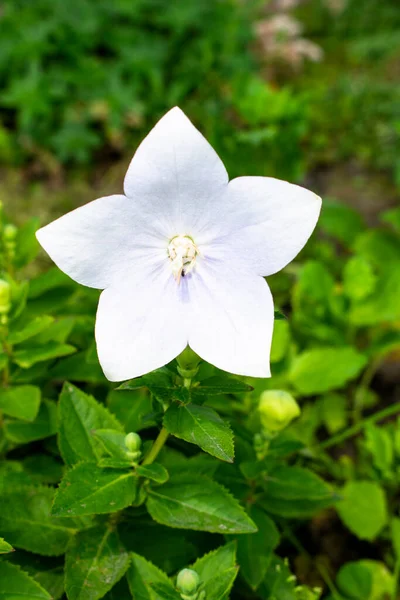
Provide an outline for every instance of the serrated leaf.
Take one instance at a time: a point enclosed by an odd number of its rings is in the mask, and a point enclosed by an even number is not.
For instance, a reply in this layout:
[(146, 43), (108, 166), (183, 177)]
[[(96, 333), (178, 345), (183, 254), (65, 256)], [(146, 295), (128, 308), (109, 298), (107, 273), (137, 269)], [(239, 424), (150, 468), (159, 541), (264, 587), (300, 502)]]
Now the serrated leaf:
[(165, 483), (169, 478), (168, 471), (161, 464), (157, 463), (153, 463), (148, 465), (138, 465), (136, 468), (136, 473), (140, 476), (154, 481), (161, 484)]
[(128, 469), (132, 467), (132, 461), (127, 459), (123, 459), (111, 457), (104, 457), (99, 459), (97, 465), (102, 468), (123, 469)]
[(158, 596), (164, 600), (182, 600), (182, 596), (175, 590), (169, 585), (162, 583), (151, 583), (151, 588)]
[(14, 549), (9, 543), (4, 540), (4, 538), (0, 538), (0, 554), (4, 554), (9, 553), (14, 551)]
[(33, 421), (36, 417), (38, 413), (41, 400), (41, 392), (40, 388), (30, 385), (24, 385), (0, 389), (0, 410), (6, 415), (27, 421)]
[(238, 572), (238, 568), (236, 565), (236, 543), (232, 542), (209, 553), (197, 560), (190, 568), (197, 572), (204, 587), (207, 600), (222, 600), (226, 598), (232, 586)]
[(51, 513), (56, 516), (74, 516), (96, 514), (103, 514), (115, 512), (132, 504), (135, 498), (137, 481), (132, 472), (119, 470), (105, 470), (92, 463), (79, 463), (67, 472), (60, 484), (55, 497)]
[(22, 368), (27, 369), (40, 362), (67, 356), (76, 352), (76, 348), (67, 344), (59, 344), (56, 342), (48, 342), (47, 344), (33, 348), (14, 351), (12, 358), (15, 363)]
[(180, 477), (175, 477), (162, 486), (148, 489), (147, 507), (150, 514), (155, 521), (171, 527), (183, 528), (222, 533), (248, 533), (256, 531), (256, 527), (235, 498), (221, 485), (203, 476), (185, 474)]
[(124, 425), (126, 431), (129, 432), (131, 431), (138, 432), (145, 428), (156, 425), (152, 403), (151, 395), (147, 391), (143, 390), (125, 391), (119, 391), (113, 390), (108, 397), (108, 405), (110, 410)]
[(51, 401), (44, 400), (41, 405), (37, 417), (33, 422), (13, 421), (5, 420), (4, 425), (5, 435), (9, 441), (19, 444), (24, 444), (49, 437), (56, 434), (57, 430), (57, 409), (55, 403)]
[(128, 570), (127, 575), (128, 584), (134, 600), (166, 600), (161, 596), (159, 596), (154, 588), (154, 584), (160, 584), (165, 586), (173, 592), (174, 589), (166, 574), (150, 562), (137, 554), (131, 553), (131, 565)]
[(196, 444), (205, 451), (214, 456), (222, 460), (229, 462), (233, 462), (234, 455), (233, 434), (230, 428), (211, 407), (194, 404), (190, 404), (184, 405), (175, 403), (170, 406), (165, 414), (163, 423), (169, 433), (188, 442)]
[(164, 367), (143, 376), (123, 383), (117, 389), (122, 391), (131, 390), (137, 390), (144, 387), (150, 390), (153, 395), (160, 401), (169, 401), (176, 400), (184, 402), (188, 402), (190, 399), (189, 390), (185, 387), (181, 386), (176, 383), (172, 372)]
[(365, 366), (367, 362), (367, 358), (349, 345), (344, 347), (315, 348), (304, 352), (295, 358), (289, 374), (289, 379), (299, 393), (306, 395), (311, 395), (325, 392), (343, 387), (349, 381), (357, 377)]
[(129, 556), (120, 541), (116, 532), (106, 528), (98, 527), (80, 532), (73, 540), (67, 551), (65, 573), (65, 588), (69, 600), (97, 600), (103, 597), (121, 578), (129, 568)]
[(275, 547), (278, 545), (280, 536), (275, 524), (269, 516), (255, 505), (250, 508), (249, 514), (257, 526), (258, 531), (252, 534), (243, 535), (238, 537), (237, 544), (237, 555), (241, 574), (252, 589), (256, 590), (264, 579), (270, 563)]
[(361, 539), (373, 541), (386, 524), (388, 519), (387, 504), (384, 490), (380, 487), (378, 483), (370, 481), (351, 481), (346, 484), (342, 490), (343, 498), (337, 505), (336, 509), (341, 519), (351, 532)]
[(102, 455), (101, 445), (91, 433), (99, 429), (111, 429), (123, 432), (122, 427), (112, 414), (92, 397), (66, 382), (60, 395), (59, 408), (60, 419), (59, 440), (59, 447), (63, 458), (67, 465), (72, 465), (82, 460), (96, 462)]
[(57, 519), (49, 515), (54, 495), (54, 489), (41, 486), (36, 487), (30, 486), (25, 486), (14, 491), (6, 492), (2, 495), (0, 517), (0, 529), (11, 543), (17, 547), (28, 551), (47, 556), (57, 556), (64, 553), (71, 538), (77, 531), (75, 524)]
[(8, 336), (8, 342), (12, 345), (16, 345), (25, 341), (38, 334), (49, 327), (54, 321), (54, 317), (45, 315), (43, 316), (39, 316), (24, 324), (15, 330), (11, 330)]
[(45, 590), (25, 572), (21, 570), (19, 566), (9, 563), (6, 561), (0, 561), (0, 600), (51, 600), (51, 598), (47, 591)]

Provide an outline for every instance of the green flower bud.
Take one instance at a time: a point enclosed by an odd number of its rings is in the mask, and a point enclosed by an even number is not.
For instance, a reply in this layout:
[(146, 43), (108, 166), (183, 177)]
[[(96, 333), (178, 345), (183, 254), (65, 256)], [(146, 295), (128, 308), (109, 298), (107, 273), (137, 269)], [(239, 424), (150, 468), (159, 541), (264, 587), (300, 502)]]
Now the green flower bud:
[(263, 429), (271, 433), (278, 433), (289, 425), (292, 420), (300, 415), (300, 409), (296, 401), (288, 392), (273, 390), (263, 391), (261, 395), (258, 408)]
[(3, 230), (3, 236), (5, 241), (8, 242), (15, 242), (16, 237), (18, 232), (18, 230), (16, 226), (12, 224), (6, 224)]
[(137, 433), (131, 432), (126, 435), (126, 436), (124, 441), (125, 445), (129, 452), (135, 453), (139, 451), (140, 451), (141, 446), (142, 442), (141, 438)]
[(5, 280), (0, 280), (0, 314), (3, 315), (7, 314), (10, 310), (11, 306), (11, 287), (9, 283)]
[(187, 596), (191, 597), (192, 595), (194, 598), (197, 591), (200, 583), (200, 578), (196, 571), (187, 568), (182, 570), (178, 573), (176, 585), (178, 592), (183, 596), (181, 597)]
[(184, 378), (188, 379), (192, 379), (196, 376), (201, 359), (188, 345), (185, 349), (177, 358), (178, 367), (177, 368), (179, 375)]

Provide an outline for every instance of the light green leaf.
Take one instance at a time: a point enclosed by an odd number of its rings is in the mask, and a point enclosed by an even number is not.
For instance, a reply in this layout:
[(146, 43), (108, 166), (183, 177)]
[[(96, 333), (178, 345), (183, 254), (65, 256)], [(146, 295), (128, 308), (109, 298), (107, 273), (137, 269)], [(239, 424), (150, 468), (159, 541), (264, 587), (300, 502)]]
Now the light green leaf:
[(59, 403), (60, 424), (59, 437), (59, 447), (63, 458), (67, 465), (72, 465), (82, 460), (96, 462), (103, 452), (100, 444), (92, 434), (92, 432), (101, 429), (111, 429), (123, 432), (122, 427), (112, 414), (92, 397), (66, 382), (61, 393)]
[(338, 393), (331, 393), (325, 395), (320, 398), (318, 404), (321, 415), (321, 420), (330, 434), (333, 434), (339, 431), (345, 427), (348, 421), (347, 410), (348, 412), (348, 402), (346, 396)]
[(204, 587), (207, 600), (222, 600), (227, 597), (237, 575), (238, 569), (236, 565), (236, 543), (233, 542), (220, 547), (215, 550), (210, 552), (199, 559), (190, 567), (197, 572)]
[(394, 455), (394, 446), (392, 438), (388, 430), (370, 423), (364, 428), (365, 438), (365, 445), (371, 454), (374, 466), (385, 475), (389, 474), (393, 465)]
[(127, 573), (127, 580), (134, 600), (165, 600), (165, 598), (157, 594), (154, 588), (155, 583), (163, 585), (174, 593), (174, 589), (167, 575), (150, 562), (137, 554), (131, 553), (131, 565)]
[(0, 561), (0, 600), (51, 600), (50, 595), (43, 588), (18, 566), (7, 562), (8, 561)]
[(4, 414), (27, 421), (34, 421), (38, 413), (41, 400), (41, 393), (40, 388), (30, 385), (26, 385), (20, 386), (0, 389), (0, 409)]
[(400, 518), (396, 517), (393, 517), (391, 521), (391, 534), (393, 547), (395, 552), (397, 561), (400, 561)]
[(351, 247), (357, 235), (361, 233), (366, 228), (359, 213), (347, 205), (337, 202), (329, 200), (324, 200), (323, 207), (318, 225), (328, 234), (342, 242), (347, 246)]
[(98, 429), (92, 431), (92, 435), (94, 435), (100, 442), (105, 451), (111, 456), (115, 458), (119, 458), (126, 461), (127, 459), (127, 448), (125, 444), (125, 433), (116, 430), (110, 429)]
[(53, 401), (44, 400), (41, 405), (37, 417), (33, 422), (11, 421), (7, 420), (4, 422), (5, 434), (8, 440), (18, 444), (24, 444), (49, 437), (56, 434), (57, 430), (57, 410), (56, 405)]
[(48, 342), (47, 344), (33, 348), (14, 351), (12, 358), (15, 363), (22, 368), (26, 369), (31, 367), (37, 363), (69, 355), (77, 351), (73, 346), (66, 344), (59, 344), (55, 342)]
[(144, 389), (130, 391), (114, 390), (108, 395), (108, 405), (110, 410), (124, 425), (126, 432), (134, 431), (138, 432), (144, 429), (155, 425), (154, 414), (151, 395)]
[(140, 476), (154, 481), (161, 484), (165, 483), (169, 478), (169, 474), (165, 467), (158, 463), (154, 463), (147, 465), (140, 465), (136, 467), (136, 473)]
[(284, 357), (287, 351), (288, 346), (290, 341), (290, 329), (288, 321), (284, 320), (274, 322), (273, 337), (270, 358), (271, 363), (275, 363), (281, 361)]
[(388, 517), (386, 499), (383, 489), (375, 482), (369, 481), (351, 481), (346, 484), (342, 490), (343, 498), (336, 506), (339, 516), (351, 532), (361, 539), (373, 541), (387, 523)]
[(297, 391), (304, 395), (312, 395), (326, 392), (332, 390), (341, 388), (349, 381), (356, 378), (360, 374), (367, 362), (367, 358), (352, 347), (326, 347), (322, 348), (315, 348), (304, 352), (295, 358), (289, 374), (289, 378)]
[(60, 361), (50, 370), (50, 375), (52, 379), (61, 380), (71, 380), (75, 382), (100, 383), (106, 383), (106, 379), (98, 362), (94, 363), (87, 360), (87, 351), (83, 352), (79, 352)]
[(237, 552), (239, 565), (241, 574), (252, 589), (256, 590), (264, 579), (270, 563), (274, 548), (279, 544), (279, 533), (272, 519), (256, 506), (252, 506), (249, 512), (250, 516), (258, 528), (256, 533), (239, 536), (237, 542)]
[(253, 390), (253, 387), (235, 378), (222, 375), (218, 375), (202, 380), (199, 385), (194, 386), (191, 391), (197, 397), (201, 396), (205, 397), (212, 395), (232, 394), (248, 392)]
[(174, 403), (169, 408), (165, 414), (164, 419), (164, 425), (169, 432), (175, 436), (188, 442), (196, 444), (205, 451), (214, 456), (222, 460), (229, 462), (233, 462), (234, 455), (233, 436), (231, 429), (219, 416), (214, 410), (207, 406), (202, 406), (195, 404), (190, 404), (186, 405)]
[(4, 554), (9, 553), (14, 551), (14, 549), (9, 543), (4, 540), (4, 538), (0, 538), (0, 554)]
[(136, 479), (133, 472), (118, 470), (104, 470), (91, 463), (79, 463), (66, 473), (57, 491), (52, 508), (52, 514), (56, 516), (71, 516), (112, 513), (131, 505), (136, 495)]
[(36, 335), (46, 329), (54, 322), (54, 318), (50, 316), (39, 316), (28, 322), (24, 324), (16, 329), (11, 330), (8, 336), (8, 342), (12, 345), (16, 345)]
[(117, 533), (108, 528), (99, 527), (80, 532), (73, 540), (67, 551), (65, 573), (65, 588), (69, 600), (97, 600), (103, 597), (121, 578), (129, 568), (129, 556), (119, 540)]
[(155, 488), (150, 488), (148, 492), (147, 508), (153, 519), (162, 524), (172, 527), (183, 528), (222, 533), (250, 533), (256, 531), (256, 527), (235, 498), (221, 485), (203, 476), (186, 474), (172, 478), (165, 485)]
[(54, 489), (41, 486), (36, 487), (30, 486), (25, 486), (13, 491), (5, 492), (1, 501), (0, 522), (0, 530), (15, 547), (46, 556), (57, 556), (64, 553), (71, 538), (77, 531), (75, 524), (57, 519), (49, 515), (54, 495)]
[(362, 300), (374, 291), (376, 285), (377, 277), (374, 272), (371, 265), (364, 257), (358, 256), (353, 256), (348, 261), (345, 266), (343, 274), (343, 289), (345, 294), (353, 301), (360, 301)]
[(360, 303), (353, 305), (349, 313), (349, 318), (352, 323), (357, 326), (377, 325), (381, 323), (398, 321), (400, 317), (400, 263), (396, 263), (386, 268), (378, 280), (374, 293)]

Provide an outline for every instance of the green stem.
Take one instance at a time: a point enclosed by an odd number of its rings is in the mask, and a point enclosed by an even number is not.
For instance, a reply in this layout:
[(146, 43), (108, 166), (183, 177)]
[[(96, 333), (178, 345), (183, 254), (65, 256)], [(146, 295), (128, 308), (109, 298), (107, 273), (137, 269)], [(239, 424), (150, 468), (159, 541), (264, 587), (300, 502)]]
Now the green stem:
[(157, 457), (167, 440), (169, 434), (167, 430), (163, 427), (160, 432), (148, 454), (144, 460), (142, 464), (144, 465), (151, 464)]
[(364, 427), (371, 423), (375, 423), (383, 419), (394, 415), (400, 412), (400, 403), (395, 403), (355, 424), (344, 431), (332, 437), (313, 448), (314, 451), (326, 449), (338, 444), (362, 431)]

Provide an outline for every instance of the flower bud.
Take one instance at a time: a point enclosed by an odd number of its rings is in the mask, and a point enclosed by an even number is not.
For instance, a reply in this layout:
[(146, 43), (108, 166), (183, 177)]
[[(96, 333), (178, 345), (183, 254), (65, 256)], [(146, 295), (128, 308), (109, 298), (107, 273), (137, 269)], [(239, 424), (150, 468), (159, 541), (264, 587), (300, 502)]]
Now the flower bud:
[(135, 452), (140, 451), (141, 446), (142, 442), (141, 438), (137, 433), (131, 432), (126, 435), (124, 442), (126, 447), (130, 452)]
[(9, 283), (5, 280), (0, 279), (0, 314), (3, 315), (7, 314), (10, 310), (11, 306), (11, 287)]
[(200, 582), (200, 578), (196, 571), (187, 568), (182, 570), (178, 573), (176, 585), (177, 590), (181, 594), (182, 598), (189, 597), (195, 598)]
[(3, 237), (5, 241), (11, 243), (15, 242), (16, 237), (18, 232), (18, 230), (16, 226), (12, 224), (6, 224), (3, 230)]
[(263, 391), (261, 395), (258, 408), (263, 429), (271, 433), (278, 433), (289, 425), (292, 420), (300, 415), (300, 409), (296, 401), (288, 392), (273, 390)]
[(177, 358), (178, 367), (177, 368), (178, 372), (183, 378), (192, 379), (195, 377), (198, 371), (198, 367), (201, 361), (200, 357), (188, 346), (185, 349)]

